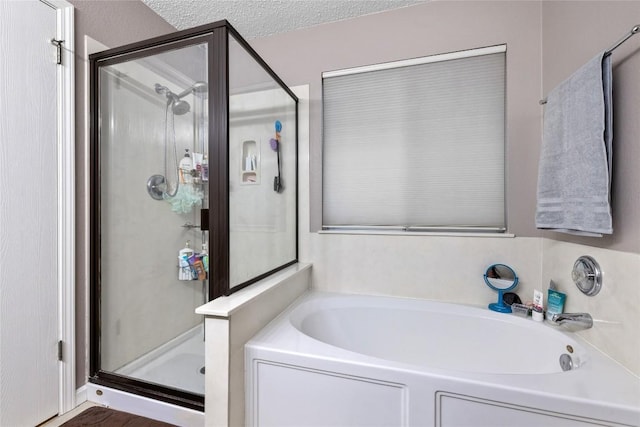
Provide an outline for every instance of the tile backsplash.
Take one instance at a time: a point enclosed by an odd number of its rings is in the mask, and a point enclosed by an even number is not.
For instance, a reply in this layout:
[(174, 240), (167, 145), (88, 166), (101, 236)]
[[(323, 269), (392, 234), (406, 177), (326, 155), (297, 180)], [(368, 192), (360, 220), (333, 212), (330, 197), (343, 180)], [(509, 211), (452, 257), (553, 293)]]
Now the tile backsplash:
[[(542, 277), (544, 284), (553, 279), (561, 292), (568, 294), (564, 312), (589, 312), (595, 320), (593, 328), (577, 333), (596, 347), (616, 360), (636, 375), (640, 375), (640, 334), (637, 329), (640, 324), (640, 254), (631, 253), (599, 248), (547, 239), (543, 239), (543, 254)], [(581, 255), (588, 255), (594, 258), (599, 264), (603, 273), (602, 290), (595, 296), (587, 296), (581, 293), (571, 279), (571, 271), (574, 263)]]
[[(518, 237), (512, 238), (436, 236), (394, 236), (309, 233), (309, 261), (313, 262), (313, 287), (318, 290), (336, 292), (385, 295), (428, 299), (483, 306), (496, 301), (496, 293), (485, 285), (482, 274), (491, 263), (504, 263), (513, 267), (521, 280), (515, 291), (525, 301), (531, 301), (534, 288), (542, 290), (546, 296), (549, 281), (553, 280), (560, 291), (567, 294), (565, 312), (589, 312), (594, 318), (594, 328), (579, 332), (583, 338), (627, 368), (636, 375), (640, 375), (640, 335), (636, 330), (640, 317), (640, 255), (541, 238)], [(597, 260), (603, 271), (603, 288), (598, 295), (592, 297), (584, 296), (572, 282), (571, 273), (574, 262), (580, 255), (589, 255)]]

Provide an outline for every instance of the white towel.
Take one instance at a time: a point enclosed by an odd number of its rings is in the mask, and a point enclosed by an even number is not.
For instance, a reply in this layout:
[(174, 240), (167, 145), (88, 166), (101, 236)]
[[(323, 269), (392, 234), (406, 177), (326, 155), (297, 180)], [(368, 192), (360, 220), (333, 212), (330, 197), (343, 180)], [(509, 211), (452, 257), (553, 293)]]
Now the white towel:
[(543, 137), (539, 166), (537, 197), (536, 224), (538, 228), (574, 234), (602, 237), (613, 232), (610, 199), (612, 148), (612, 91), (611, 58), (603, 52), (591, 60), (549, 93), (545, 107)]

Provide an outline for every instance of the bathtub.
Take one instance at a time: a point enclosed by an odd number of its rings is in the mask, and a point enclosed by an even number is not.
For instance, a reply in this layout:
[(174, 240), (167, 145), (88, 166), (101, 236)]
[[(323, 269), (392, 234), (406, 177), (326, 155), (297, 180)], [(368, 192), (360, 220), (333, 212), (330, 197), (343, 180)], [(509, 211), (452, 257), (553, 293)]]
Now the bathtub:
[[(302, 297), (248, 342), (245, 347), (246, 424), (252, 426), (585, 426), (601, 425), (618, 426), (640, 426), (640, 380), (575, 335), (546, 324), (474, 307), (413, 299), (310, 292)], [(563, 354), (573, 368), (563, 372), (559, 360)]]

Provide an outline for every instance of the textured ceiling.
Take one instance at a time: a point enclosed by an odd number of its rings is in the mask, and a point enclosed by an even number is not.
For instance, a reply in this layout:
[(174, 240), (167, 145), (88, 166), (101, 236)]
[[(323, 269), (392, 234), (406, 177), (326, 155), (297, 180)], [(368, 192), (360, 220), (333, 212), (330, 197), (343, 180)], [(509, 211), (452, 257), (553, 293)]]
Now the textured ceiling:
[(149, 7), (173, 26), (180, 30), (224, 19), (228, 20), (244, 38), (248, 39), (286, 32), (297, 29), (383, 11), (425, 2), (428, 0), (141, 0)]

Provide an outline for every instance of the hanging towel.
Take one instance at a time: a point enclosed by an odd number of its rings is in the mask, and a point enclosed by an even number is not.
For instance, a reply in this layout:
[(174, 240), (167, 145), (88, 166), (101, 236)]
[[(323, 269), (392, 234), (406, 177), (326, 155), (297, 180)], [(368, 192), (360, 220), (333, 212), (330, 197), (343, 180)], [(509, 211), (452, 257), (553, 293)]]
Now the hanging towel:
[(603, 52), (591, 60), (549, 93), (544, 113), (543, 139), (539, 165), (537, 196), (536, 224), (538, 228), (573, 234), (602, 237), (602, 234), (611, 234), (613, 230), (610, 202), (612, 152), (612, 86), (611, 57)]

